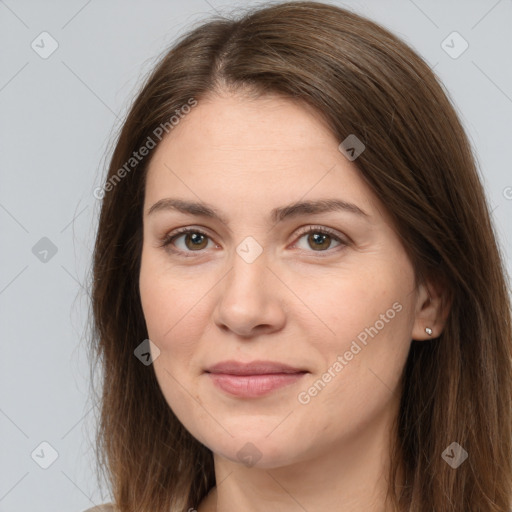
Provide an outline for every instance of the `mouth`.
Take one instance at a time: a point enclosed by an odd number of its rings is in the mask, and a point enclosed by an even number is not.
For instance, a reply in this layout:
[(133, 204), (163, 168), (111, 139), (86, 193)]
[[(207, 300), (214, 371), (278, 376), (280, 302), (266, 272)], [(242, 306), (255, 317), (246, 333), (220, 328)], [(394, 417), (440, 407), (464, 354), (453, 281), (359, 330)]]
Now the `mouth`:
[(299, 381), (309, 371), (281, 363), (266, 361), (256, 361), (249, 363), (244, 363), (233, 361), (226, 361), (217, 364), (204, 371), (215, 386), (230, 395), (245, 398), (254, 398), (262, 396)]

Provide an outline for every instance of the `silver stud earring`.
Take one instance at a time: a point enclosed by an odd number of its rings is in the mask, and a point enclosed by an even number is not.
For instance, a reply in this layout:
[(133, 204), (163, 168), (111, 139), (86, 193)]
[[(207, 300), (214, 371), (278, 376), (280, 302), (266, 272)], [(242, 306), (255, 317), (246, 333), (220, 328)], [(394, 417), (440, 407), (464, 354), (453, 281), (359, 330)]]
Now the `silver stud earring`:
[(432, 330), (431, 328), (427, 327), (426, 326), (425, 331), (429, 336), (431, 336), (433, 331)]

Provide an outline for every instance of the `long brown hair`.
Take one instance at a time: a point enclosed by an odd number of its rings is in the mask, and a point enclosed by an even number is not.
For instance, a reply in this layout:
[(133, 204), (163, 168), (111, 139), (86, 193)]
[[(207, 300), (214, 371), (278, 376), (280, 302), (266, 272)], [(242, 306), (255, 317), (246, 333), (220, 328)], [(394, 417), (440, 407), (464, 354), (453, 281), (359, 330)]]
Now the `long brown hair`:
[[(166, 403), (151, 366), (144, 366), (134, 355), (135, 348), (148, 337), (138, 289), (142, 244), (142, 211), (146, 170), (154, 150), (139, 161), (131, 160), (134, 153), (151, 140), (158, 145), (157, 133), (172, 131), (170, 117), (183, 114), (185, 105), (218, 91), (243, 91), (257, 96), (275, 92), (313, 107), (320, 114), (340, 142), (354, 133), (367, 147), (354, 162), (362, 176), (389, 211), (420, 281), (429, 278), (442, 282), (451, 297), (451, 309), (442, 335), (429, 341), (413, 341), (401, 381), (401, 403), (390, 453), (389, 496), (396, 510), (424, 512), (509, 512), (512, 502), (512, 372), (511, 311), (503, 262), (471, 146), (445, 90), (429, 66), (404, 42), (374, 22), (343, 8), (316, 2), (290, 2), (253, 9), (234, 19), (214, 17), (182, 36), (154, 67), (133, 103), (117, 139), (104, 189), (92, 269), (92, 365), (103, 370), (100, 401), (101, 407), (96, 443), (98, 467), (110, 481), (116, 506), (120, 512), (184, 512), (197, 506), (215, 483), (212, 452), (190, 435)], [(454, 470), (442, 454), (455, 441), (469, 454), (467, 460)]]

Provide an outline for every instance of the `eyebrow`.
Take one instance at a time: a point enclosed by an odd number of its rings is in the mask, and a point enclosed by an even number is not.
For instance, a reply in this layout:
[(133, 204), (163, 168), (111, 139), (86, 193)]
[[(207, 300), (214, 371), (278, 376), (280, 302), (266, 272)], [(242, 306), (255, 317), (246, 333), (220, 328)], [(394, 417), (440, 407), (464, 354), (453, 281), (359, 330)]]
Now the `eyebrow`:
[[(306, 214), (318, 214), (322, 213), (342, 211), (354, 214), (363, 217), (369, 217), (369, 215), (355, 204), (338, 199), (322, 199), (311, 201), (301, 201), (273, 209), (270, 214), (270, 220), (275, 223), (281, 222), (284, 220)], [(219, 220), (227, 226), (229, 223), (226, 217), (214, 207), (206, 203), (170, 198), (165, 198), (158, 201), (150, 207), (147, 213), (148, 216), (158, 212), (172, 210), (196, 216), (206, 217)]]

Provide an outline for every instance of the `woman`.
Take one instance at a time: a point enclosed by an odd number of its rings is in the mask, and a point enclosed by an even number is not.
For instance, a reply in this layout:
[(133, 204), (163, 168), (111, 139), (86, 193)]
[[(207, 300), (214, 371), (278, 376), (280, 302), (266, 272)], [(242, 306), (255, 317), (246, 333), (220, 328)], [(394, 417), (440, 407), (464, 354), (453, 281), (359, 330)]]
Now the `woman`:
[(97, 445), (99, 465), (111, 483), (116, 510), (123, 512), (299, 510), (460, 512), (509, 511), (512, 503), (510, 305), (502, 261), (472, 151), (458, 117), (435, 75), (415, 52), (384, 28), (347, 10), (317, 2), (291, 2), (258, 9), (237, 20), (213, 19), (185, 35), (162, 59), (138, 95), (120, 133), (104, 187), (98, 193), (103, 200), (94, 256), (92, 297), (95, 353), (104, 371)]

